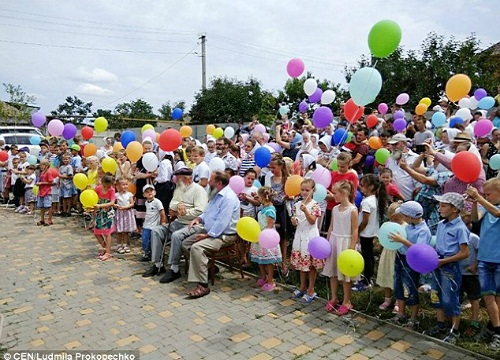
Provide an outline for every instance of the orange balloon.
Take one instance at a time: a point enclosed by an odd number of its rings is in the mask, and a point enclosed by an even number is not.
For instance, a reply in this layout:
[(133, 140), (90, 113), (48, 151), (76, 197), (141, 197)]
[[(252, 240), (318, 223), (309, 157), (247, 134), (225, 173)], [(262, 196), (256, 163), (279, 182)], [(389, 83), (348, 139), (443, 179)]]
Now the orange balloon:
[(286, 194), (291, 197), (299, 195), (301, 191), (301, 184), (303, 180), (302, 176), (296, 175), (292, 175), (286, 180), (285, 185), (285, 189), (284, 189)]
[(85, 157), (88, 157), (96, 154), (98, 148), (97, 147), (95, 144), (89, 143), (90, 144), (86, 144), (84, 147), (83, 153)]
[(179, 131), (182, 137), (190, 137), (192, 134), (192, 128), (189, 126), (182, 126)]
[(366, 120), (366, 124), (368, 128), (372, 128), (376, 126), (378, 123), (378, 119), (376, 115), (374, 114), (372, 114), (368, 116)]
[(143, 149), (142, 144), (137, 141), (131, 141), (127, 146), (126, 150), (126, 154), (128, 158), (131, 162), (136, 162), (141, 158), (143, 153)]
[(382, 143), (381, 139), (377, 136), (373, 136), (368, 139), (368, 144), (373, 150), (377, 150), (382, 147)]
[(137, 190), (136, 186), (133, 182), (129, 182), (128, 187), (127, 191), (128, 190), (131, 193), (135, 195)]
[(364, 106), (359, 106), (351, 99), (350, 99), (345, 103), (344, 108), (344, 114), (347, 120), (351, 123), (353, 123), (357, 121), (360, 117), (364, 115)]
[(415, 108), (415, 113), (418, 115), (424, 115), (426, 112), (428, 108), (428, 106), (424, 103), (419, 103)]
[(124, 149), (121, 143), (122, 142), (115, 142), (115, 144), (113, 146), (113, 152), (118, 152), (123, 149)]
[(467, 75), (463, 74), (456, 74), (449, 79), (446, 84), (445, 91), (446, 95), (450, 101), (458, 101), (462, 98), (468, 95), (471, 89), (471, 80)]
[(211, 124), (209, 126), (208, 124), (206, 128), (206, 132), (208, 135), (212, 135), (214, 130), (215, 130), (215, 126)]
[(156, 143), (159, 143), (160, 135), (160, 133), (156, 132)]

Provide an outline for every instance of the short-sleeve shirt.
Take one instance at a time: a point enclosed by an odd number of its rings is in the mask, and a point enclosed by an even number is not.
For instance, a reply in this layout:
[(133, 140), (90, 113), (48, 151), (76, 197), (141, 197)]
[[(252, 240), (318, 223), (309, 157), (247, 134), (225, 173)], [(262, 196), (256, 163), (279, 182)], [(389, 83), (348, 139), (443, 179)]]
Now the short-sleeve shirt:
[[(415, 225), (409, 223), (405, 228), (407, 236), (407, 240), (413, 244), (426, 244), (430, 245), (431, 239), (431, 232), (428, 226), (425, 221), (421, 221), (421, 222)], [(403, 246), (397, 250), (398, 252), (406, 256), (408, 250), (407, 246)]]
[(459, 253), (461, 244), (468, 244), (469, 235), (469, 231), (463, 222), (460, 216), (450, 221), (446, 220), (446, 219), (439, 222), (436, 235), (436, 250), (439, 256), (449, 257)]
[(147, 229), (151, 229), (155, 226), (160, 225), (160, 213), (164, 208), (162, 202), (158, 199), (154, 198), (154, 199), (150, 201), (146, 201), (145, 205), (146, 207), (146, 213), (143, 228)]
[(126, 191), (128, 192), (122, 193), (116, 193), (116, 201), (118, 206), (122, 206), (122, 207), (130, 205), (130, 199), (133, 198), (134, 195), (130, 192)]
[[(73, 174), (73, 169), (71, 165), (61, 165), (59, 168), (59, 173), (63, 175), (70, 176), (74, 175)], [(72, 178), (62, 179), (61, 177), (61, 186), (67, 189), (71, 189), (73, 184), (73, 182)]]
[(370, 214), (368, 222), (365, 228), (360, 232), (360, 236), (365, 237), (376, 237), (378, 233), (379, 227), (379, 223), (378, 206), (377, 199), (375, 195), (371, 195), (364, 198), (361, 203), (361, 207), (359, 215), (359, 222), (363, 221), (363, 213), (368, 213)]
[[(206, 178), (206, 179), (210, 179), (210, 169), (206, 162), (202, 160), (202, 162), (194, 167), (192, 176), (193, 180), (193, 182), (198, 183), (201, 181), (199, 180)], [(208, 183), (207, 186), (208, 188)]]

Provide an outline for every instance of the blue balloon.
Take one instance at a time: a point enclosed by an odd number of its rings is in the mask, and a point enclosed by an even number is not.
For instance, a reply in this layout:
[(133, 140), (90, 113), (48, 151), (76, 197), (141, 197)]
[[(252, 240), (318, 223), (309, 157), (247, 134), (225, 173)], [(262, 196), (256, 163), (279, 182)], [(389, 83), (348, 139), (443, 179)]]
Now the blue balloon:
[(500, 154), (494, 154), (489, 160), (489, 167), (494, 170), (499, 170), (500, 168)]
[(338, 146), (336, 145), (341, 145), (346, 142), (348, 135), (345, 129), (344, 129), (338, 128), (340, 129), (335, 130), (332, 140), (333, 141), (333, 145)]
[(136, 140), (135, 133), (129, 130), (127, 130), (123, 132), (120, 138), (120, 141), (123, 147), (126, 148), (129, 143)]
[(403, 226), (397, 223), (393, 222), (385, 222), (380, 228), (378, 233), (378, 237), (379, 241), (383, 247), (389, 250), (396, 250), (402, 247), (403, 243), (395, 242), (389, 239), (389, 234), (393, 233), (397, 233), (406, 239), (407, 237), (406, 231)]
[(446, 115), (442, 112), (439, 111), (439, 112), (434, 113), (432, 117), (432, 124), (436, 127), (442, 127), (446, 122)]
[(495, 100), (493, 97), (489, 96), (485, 96), (479, 101), (477, 106), (479, 110), (480, 109), (488, 110), (491, 109), (495, 104)]
[(265, 147), (260, 147), (255, 151), (254, 158), (255, 163), (260, 167), (263, 168), (267, 166), (271, 160), (271, 151)]
[(183, 117), (183, 113), (182, 109), (178, 108), (174, 108), (172, 112), (172, 118), (173, 120), (177, 120)]
[(256, 179), (253, 184), (256, 188), (258, 188), (262, 187), (262, 185), (258, 179)]
[(375, 161), (375, 157), (372, 155), (368, 155), (365, 160), (365, 167), (369, 167), (373, 166)]
[(349, 84), (349, 90), (352, 100), (359, 106), (364, 106), (374, 101), (382, 88), (382, 77), (377, 69), (370, 67), (363, 67), (354, 73)]
[(357, 192), (355, 198), (355, 205), (359, 208), (363, 199), (363, 195), (360, 190), (357, 190)]
[(457, 124), (463, 124), (464, 122), (464, 120), (460, 117), (454, 116), (456, 117), (451, 118), (449, 125), (450, 128), (452, 128)]
[(33, 145), (39, 145), (41, 141), (41, 137), (35, 135), (30, 137), (30, 143)]
[(327, 190), (322, 184), (316, 183), (315, 190), (313, 197), (314, 200), (318, 202), (320, 202), (326, 199), (327, 194)]

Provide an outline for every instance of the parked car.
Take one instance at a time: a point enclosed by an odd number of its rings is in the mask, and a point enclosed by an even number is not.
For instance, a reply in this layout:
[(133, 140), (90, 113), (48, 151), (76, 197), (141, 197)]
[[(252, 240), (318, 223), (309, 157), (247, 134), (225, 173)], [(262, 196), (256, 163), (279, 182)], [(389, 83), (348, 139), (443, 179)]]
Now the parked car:
[(0, 139), (4, 140), (6, 146), (17, 145), (19, 149), (26, 147), (29, 149), (30, 154), (38, 156), (40, 149), (40, 145), (33, 145), (31, 141), (32, 137), (38, 137), (43, 138), (43, 136), (38, 133), (5, 133), (0, 135)]
[(29, 126), (0, 126), (0, 135), (13, 134), (19, 133), (26, 134), (38, 135), (42, 137), (44, 136), (42, 132), (38, 128)]

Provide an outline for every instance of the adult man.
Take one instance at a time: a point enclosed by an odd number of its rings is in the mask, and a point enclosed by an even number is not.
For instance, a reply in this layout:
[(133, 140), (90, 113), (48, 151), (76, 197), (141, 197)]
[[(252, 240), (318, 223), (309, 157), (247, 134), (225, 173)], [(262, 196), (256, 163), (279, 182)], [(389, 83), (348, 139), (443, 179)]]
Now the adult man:
[(432, 145), (434, 142), (434, 136), (433, 132), (427, 129), (426, 126), (426, 120), (424, 116), (420, 115), (416, 115), (414, 119), (415, 129), (417, 130), (415, 134), (414, 135), (414, 147), (417, 145), (423, 145), (426, 140), (430, 140)]
[(352, 150), (352, 156), (351, 165), (353, 169), (357, 172), (359, 176), (363, 174), (363, 169), (366, 157), (367, 157), (369, 149), (366, 140), (369, 130), (366, 128), (362, 128), (357, 131), (354, 142), (356, 146)]
[(196, 232), (184, 240), (182, 246), (186, 251), (190, 250), (190, 261), (188, 281), (199, 283), (196, 287), (187, 294), (191, 298), (198, 298), (210, 294), (210, 289), (208, 286), (208, 262), (207, 251), (215, 251), (234, 242), (236, 238), (236, 223), (240, 217), (240, 202), (237, 196), (229, 187), (229, 178), (224, 172), (216, 172), (211, 175), (209, 183), (210, 186), (216, 193), (210, 201), (205, 212), (190, 223), (189, 228)]
[(391, 156), (386, 163), (386, 168), (389, 168), (392, 172), (394, 181), (403, 196), (406, 200), (412, 200), (414, 190), (418, 187), (418, 182), (411, 177), (407, 172), (402, 169), (399, 165), (400, 160), (404, 157), (407, 165), (411, 166), (417, 158), (419, 156), (407, 148), (407, 142), (408, 140), (405, 135), (399, 133), (392, 136), (388, 143), (388, 144), (392, 145), (392, 152)]
[(222, 137), (216, 140), (216, 147), (218, 156), (224, 161), (226, 169), (227, 168), (229, 168), (236, 172), (238, 171), (239, 165), (237, 160), (229, 151), (229, 147), (231, 143), (231, 141), (224, 137)]
[(205, 189), (198, 184), (194, 183), (192, 179), (192, 170), (188, 168), (181, 168), (174, 173), (177, 179), (177, 185), (170, 203), (169, 210), (169, 214), (170, 220), (168, 225), (163, 225), (155, 226), (151, 231), (151, 238), (152, 260), (154, 264), (150, 269), (143, 274), (143, 277), (149, 277), (166, 272), (162, 260), (163, 255), (164, 243), (171, 234), (171, 244), (168, 262), (171, 266), (169, 272), (159, 280), (163, 283), (171, 282), (180, 277), (179, 266), (180, 259), (182, 252), (181, 246), (182, 240), (187, 236), (178, 236), (178, 232), (186, 227), (194, 219), (201, 215), (208, 203), (208, 197)]

